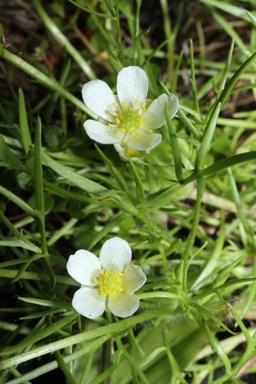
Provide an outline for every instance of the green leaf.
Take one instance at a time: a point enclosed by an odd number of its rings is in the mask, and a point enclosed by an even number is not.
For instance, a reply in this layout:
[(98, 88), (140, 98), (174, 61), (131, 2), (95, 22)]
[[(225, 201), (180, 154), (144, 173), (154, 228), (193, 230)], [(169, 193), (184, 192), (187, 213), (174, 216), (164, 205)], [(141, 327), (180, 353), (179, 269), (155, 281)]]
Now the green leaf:
[[(4, 355), (12, 353), (14, 353), (29, 346), (31, 346), (38, 341), (42, 340), (47, 337), (48, 337), (64, 327), (68, 324), (71, 324), (73, 319), (75, 319), (78, 315), (77, 313), (73, 313), (72, 315), (64, 317), (58, 321), (44, 329), (35, 333), (33, 336), (25, 338), (15, 345), (12, 346), (7, 349), (3, 354)], [(24, 302), (24, 297), (23, 300)]]
[(32, 207), (25, 202), (15, 194), (0, 185), (0, 194), (1, 194), (13, 202), (23, 210), (29, 215), (34, 218), (35, 217), (37, 216), (37, 212), (34, 211)]
[(256, 19), (254, 15), (250, 12), (248, 10), (244, 10), (244, 11), (247, 15), (250, 21), (253, 25), (255, 28), (256, 24)]
[[(207, 6), (210, 12), (215, 19), (221, 27), (236, 43), (236, 44), (242, 52), (246, 53), (248, 52), (248, 48), (247, 47), (244, 43), (240, 36), (232, 26), (232, 23), (229, 22), (225, 14), (222, 13), (222, 14), (218, 12), (216, 8), (211, 5), (209, 5), (213, 3), (218, 4), (222, 3), (223, 4), (226, 2), (216, 1), (209, 1), (207, 0)], [(245, 13), (244, 14), (244, 18), (246, 18)], [(232, 8), (232, 13), (234, 13), (233, 10)], [(228, 12), (227, 8), (226, 11)], [(205, 0), (203, 1), (206, 2)]]
[(175, 126), (170, 116), (167, 103), (166, 102), (164, 109), (165, 117), (168, 128), (169, 129), (170, 141), (173, 154), (174, 162), (175, 173), (178, 181), (182, 180), (182, 165), (180, 149), (175, 127)]
[(193, 172), (191, 176), (183, 180), (182, 186), (178, 183), (174, 184), (168, 188), (163, 192), (145, 202), (138, 204), (138, 207), (154, 207), (154, 208), (162, 206), (171, 200), (173, 194), (183, 187), (183, 186), (188, 184), (194, 181), (198, 178), (202, 176), (208, 176), (215, 173), (246, 161), (256, 160), (256, 151), (253, 151), (245, 153), (231, 156), (223, 160), (221, 160), (198, 172)]
[(26, 169), (24, 165), (20, 162), (16, 156), (8, 146), (5, 141), (2, 135), (0, 133), (0, 160), (7, 163), (9, 168), (21, 171), (22, 172), (26, 172)]
[(134, 163), (129, 157), (128, 160), (130, 167), (131, 172), (133, 175), (136, 187), (136, 193), (138, 202), (141, 202), (145, 200), (145, 195), (142, 181)]
[(22, 89), (19, 89), (19, 94), (18, 92), (19, 100), (19, 120), (21, 135), (24, 150), (27, 156), (27, 154), (28, 154), (31, 147), (32, 147), (32, 143), (28, 124), (26, 109), (25, 103), (24, 96)]
[(95, 194), (98, 195), (102, 193), (105, 193), (109, 190), (103, 186), (82, 176), (79, 175), (65, 167), (56, 162), (50, 157), (44, 153), (42, 153), (42, 157), (43, 161), (47, 166), (53, 170), (59, 175), (63, 177), (68, 182), (71, 184), (76, 186), (89, 193)]
[[(13, 235), (15, 240), (10, 239), (3, 241), (5, 242), (1, 245), (16, 247), (21, 246), (21, 247), (30, 249), (35, 252), (42, 253), (41, 249), (35, 246), (21, 233), (17, 230), (17, 229), (8, 219), (3, 213), (0, 209), (0, 221), (10, 230)], [(11, 243), (8, 242), (11, 241)], [(1, 186), (0, 189), (1, 191)]]
[(41, 150), (42, 146), (41, 141), (41, 121), (39, 117), (38, 117), (37, 121), (35, 137), (34, 158), (34, 176), (35, 192), (36, 198), (37, 208), (43, 215), (44, 213), (44, 197), (43, 184), (42, 163), (42, 155)]
[(247, 21), (245, 14), (246, 11), (247, 13), (246, 9), (243, 8), (242, 3), (239, 7), (228, 3), (228, 2), (216, 0), (199, 0), (202, 2), (206, 4), (206, 5), (210, 5), (220, 9), (238, 18), (240, 18), (246, 21)]
[(215, 163), (204, 169), (197, 174), (195, 173), (187, 179), (183, 181), (186, 183), (191, 181), (193, 175), (193, 180), (194, 180), (199, 176), (208, 176), (215, 173), (227, 168), (241, 163), (247, 161), (255, 160), (256, 158), (256, 151), (252, 151), (246, 153), (234, 155), (226, 158)]
[(221, 104), (219, 101), (215, 106), (212, 112), (209, 120), (205, 129), (202, 141), (202, 143), (198, 152), (197, 155), (195, 162), (195, 169), (198, 170), (202, 169), (204, 165), (206, 155), (210, 148), (217, 121), (220, 111)]
[(36, 298), (26, 297), (18, 296), (18, 299), (24, 302), (35, 305), (46, 307), (58, 308), (65, 309), (63, 308), (69, 309), (70, 305), (65, 302), (62, 303), (61, 301), (57, 300), (47, 300)]
[(20, 247), (26, 249), (27, 249), (36, 253), (42, 253), (41, 249), (30, 242), (26, 242), (21, 240), (14, 239), (16, 240), (9, 239), (11, 240), (6, 240), (0, 241), (0, 246), (11, 247)]
[(181, 121), (184, 125), (190, 132), (194, 137), (194, 138), (200, 142), (201, 140), (201, 136), (200, 134), (191, 122), (184, 113), (180, 107), (177, 113), (177, 114)]
[[(1, 365), (2, 369), (5, 369), (33, 359), (38, 359), (39, 357), (67, 347), (97, 338), (101, 336), (113, 333), (119, 333), (122, 335), (129, 329), (137, 324), (150, 320), (161, 315), (167, 314), (167, 310), (150, 310), (142, 314), (132, 316), (128, 318), (121, 320), (117, 323), (113, 323), (93, 329), (71, 336), (46, 344), (25, 352), (20, 353), (13, 357), (1, 361)], [(22, 340), (21, 343), (17, 344), (12, 347), (10, 347), (3, 352), (2, 355), (7, 355), (12, 352), (12, 354), (27, 346), (31, 346), (31, 342), (35, 342), (47, 337), (58, 330), (71, 323), (71, 321), (78, 316), (77, 313), (74, 315), (66, 317), (51, 325), (44, 330), (36, 334), (33, 340)]]
[(214, 336), (210, 330), (210, 329), (207, 324), (207, 323), (203, 318), (203, 326), (208, 339), (210, 344), (213, 349), (217, 354), (222, 361), (226, 369), (226, 371), (228, 374), (231, 370), (231, 364), (228, 357), (222, 348), (219, 342)]

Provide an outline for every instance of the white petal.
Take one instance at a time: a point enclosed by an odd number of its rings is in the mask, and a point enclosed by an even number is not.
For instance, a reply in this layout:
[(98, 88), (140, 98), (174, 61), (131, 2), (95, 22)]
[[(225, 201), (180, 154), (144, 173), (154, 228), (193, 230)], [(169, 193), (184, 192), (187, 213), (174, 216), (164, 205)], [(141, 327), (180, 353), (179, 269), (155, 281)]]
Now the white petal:
[(88, 136), (92, 139), (102, 144), (116, 144), (121, 142), (124, 134), (114, 127), (111, 127), (107, 125), (97, 121), (92, 120), (88, 120), (84, 122), (84, 127)]
[(124, 159), (126, 158), (125, 147), (124, 149), (121, 145), (117, 144), (114, 144), (114, 146), (117, 152), (119, 153), (120, 157), (122, 157)]
[(100, 80), (92, 80), (85, 84), (82, 89), (82, 96), (83, 100), (87, 107), (99, 116), (107, 120), (108, 120), (110, 116), (109, 111), (115, 101), (115, 97), (112, 91), (108, 85), (104, 81)]
[(130, 136), (127, 145), (131, 148), (138, 150), (147, 150), (147, 151), (153, 148), (160, 143), (162, 139), (162, 135), (161, 134), (149, 133), (144, 133), (137, 131), (136, 132), (133, 136)]
[(108, 307), (111, 312), (115, 315), (122, 318), (130, 316), (138, 309), (139, 305), (139, 300), (137, 296), (133, 295), (129, 295), (124, 293), (120, 293), (113, 298), (109, 298), (108, 303)]
[(83, 285), (94, 285), (93, 278), (98, 275), (98, 273), (101, 268), (100, 262), (98, 257), (91, 253), (85, 250), (78, 250), (75, 254), (70, 256), (67, 263), (67, 270), (70, 276)]
[(165, 120), (164, 107), (165, 103), (168, 103), (168, 107), (169, 113), (172, 119), (177, 112), (179, 104), (178, 99), (175, 95), (170, 95), (169, 97), (165, 94), (161, 94), (157, 99), (153, 101), (143, 116), (144, 120), (144, 129), (154, 129), (159, 128), (163, 125), (165, 124)]
[(113, 271), (123, 271), (131, 261), (132, 256), (132, 252), (128, 242), (120, 238), (116, 237), (106, 241), (103, 245), (99, 256), (102, 267), (104, 270)]
[(124, 103), (133, 103), (136, 101), (145, 102), (148, 91), (148, 78), (145, 71), (139, 67), (135, 66), (131, 66), (121, 70), (118, 75), (117, 80), (117, 94), (121, 105)]
[(168, 108), (170, 116), (172, 119), (175, 116), (178, 110), (179, 106), (179, 102), (178, 98), (174, 95), (173, 94), (169, 96), (168, 97)]
[(72, 301), (72, 305), (77, 312), (88, 318), (93, 319), (99, 317), (103, 313), (105, 309), (105, 305), (106, 297), (102, 295), (101, 296), (96, 288), (90, 288), (84, 287), (76, 291)]
[(122, 279), (122, 283), (124, 290), (123, 292), (129, 294), (133, 293), (133, 292), (138, 290), (139, 288), (145, 284), (146, 280), (146, 276), (142, 270), (139, 266), (131, 265), (132, 264), (128, 265), (124, 271), (124, 274)]

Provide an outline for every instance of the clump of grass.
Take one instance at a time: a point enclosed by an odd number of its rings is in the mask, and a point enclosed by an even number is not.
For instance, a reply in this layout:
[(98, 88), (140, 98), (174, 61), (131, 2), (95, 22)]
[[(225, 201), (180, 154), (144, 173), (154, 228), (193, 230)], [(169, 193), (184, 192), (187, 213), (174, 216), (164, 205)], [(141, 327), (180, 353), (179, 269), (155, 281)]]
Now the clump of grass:
[[(254, 373), (255, 337), (255, 195), (255, 73), (255, 18), (250, 9), (244, 10), (234, 1), (224, 2), (217, 0), (195, 2), (191, 9), (184, 1), (170, 11), (167, 0), (155, 1), (153, 12), (162, 22), (148, 24), (144, 21), (149, 14), (146, 1), (55, 1), (45, 7), (37, 0), (23, 4), (28, 20), (34, 20), (34, 29), (17, 50), (7, 27), (1, 27), (1, 79), (5, 95), (0, 100), (1, 230), (0, 236), (1, 258), (0, 268), (2, 301), (1, 316), (1, 382), (11, 384), (41, 382), (47, 379), (74, 384), (99, 383), (240, 383), (247, 366)], [(86, 135), (83, 128), (84, 119), (96, 117), (81, 100), (81, 87), (86, 82), (100, 77), (114, 89), (118, 71), (129, 65), (142, 66), (149, 78), (149, 96), (153, 99), (164, 93), (174, 93), (179, 97), (180, 107), (176, 118), (171, 120), (166, 109), (166, 125), (161, 128), (163, 141), (148, 153), (144, 153), (142, 162), (123, 161), (112, 146), (96, 145)], [(116, 235), (126, 240), (133, 250), (133, 257), (147, 275), (147, 283), (139, 290), (140, 308), (134, 316), (122, 320), (108, 314), (92, 321), (82, 317), (72, 309), (71, 300), (79, 285), (67, 275), (66, 264), (69, 255), (82, 248), (98, 254), (103, 243)], [(214, 29), (218, 30), (218, 37), (224, 46), (218, 61)], [(204, 14), (193, 24), (189, 15)], [(194, 32), (196, 37), (187, 36), (189, 30)], [(20, 79), (26, 76), (23, 88)]]

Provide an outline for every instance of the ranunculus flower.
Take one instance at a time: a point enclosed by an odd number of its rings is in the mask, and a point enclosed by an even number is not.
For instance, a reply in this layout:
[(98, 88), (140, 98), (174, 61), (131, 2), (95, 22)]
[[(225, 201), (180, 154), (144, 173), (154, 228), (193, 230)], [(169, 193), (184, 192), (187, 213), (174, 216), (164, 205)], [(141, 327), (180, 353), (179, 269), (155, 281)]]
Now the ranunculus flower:
[(128, 243), (121, 238), (115, 237), (105, 242), (102, 247), (99, 258), (89, 251), (83, 250), (78, 250), (75, 254), (70, 256), (67, 265), (68, 273), (83, 286), (75, 293), (72, 301), (72, 305), (77, 312), (88, 318), (92, 319), (102, 315), (105, 310), (109, 310), (115, 315), (124, 318), (132, 315), (139, 308), (139, 298), (133, 294), (146, 282), (146, 277), (141, 268), (138, 266), (131, 264), (132, 252)]
[(117, 144), (128, 150), (127, 154), (129, 157), (129, 149), (140, 151), (144, 150), (148, 151), (160, 143), (162, 139), (162, 135), (152, 130), (159, 128), (165, 124), (164, 106), (167, 102), (169, 111), (171, 118), (175, 115), (178, 109), (178, 98), (174, 95), (170, 95), (162, 94), (154, 101), (146, 99), (148, 91), (148, 78), (145, 71), (136, 66), (130, 66), (125, 68), (120, 71), (117, 77), (117, 95), (114, 95), (109, 86), (103, 80), (94, 80), (90, 81), (83, 86), (82, 93), (83, 100), (89, 109), (99, 116), (98, 121), (90, 120), (85, 121), (84, 126), (89, 137), (97, 142), (104, 144)]

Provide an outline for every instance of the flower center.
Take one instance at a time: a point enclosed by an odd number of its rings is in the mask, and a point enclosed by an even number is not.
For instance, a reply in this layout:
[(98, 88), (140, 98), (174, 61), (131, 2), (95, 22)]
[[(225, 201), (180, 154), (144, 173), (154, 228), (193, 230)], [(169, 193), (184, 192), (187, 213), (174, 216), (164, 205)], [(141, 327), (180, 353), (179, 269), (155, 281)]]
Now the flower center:
[(94, 283), (98, 285), (100, 292), (100, 294), (105, 296), (114, 297), (119, 293), (123, 291), (122, 283), (122, 279), (123, 273), (121, 272), (104, 271), (103, 268), (100, 272), (100, 276), (94, 279)]
[(127, 103), (122, 103), (121, 110), (117, 110), (121, 107), (118, 108), (118, 104), (116, 103), (114, 104), (115, 110), (114, 109), (110, 109), (110, 114), (115, 117), (114, 118), (115, 122), (118, 126), (119, 130), (122, 132), (132, 132), (143, 127), (143, 118), (142, 114), (146, 111), (145, 102), (141, 103), (140, 104), (137, 100), (131, 105), (127, 105)]

